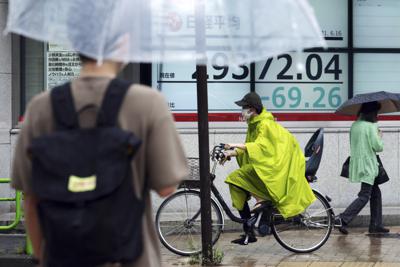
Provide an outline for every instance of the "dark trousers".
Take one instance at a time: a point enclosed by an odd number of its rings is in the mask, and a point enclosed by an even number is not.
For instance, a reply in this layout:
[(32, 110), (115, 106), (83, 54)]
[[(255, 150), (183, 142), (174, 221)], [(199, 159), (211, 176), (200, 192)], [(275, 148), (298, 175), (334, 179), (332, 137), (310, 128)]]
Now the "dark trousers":
[[(249, 206), (247, 201), (246, 201), (242, 210), (240, 211), (239, 212), (241, 219), (247, 220), (251, 218), (251, 214)], [(245, 233), (247, 233), (251, 230), (247, 224), (246, 222), (244, 223), (243, 224), (243, 229)]]
[(370, 227), (379, 227), (383, 226), (382, 223), (382, 203), (381, 192), (379, 188), (378, 184), (370, 185), (371, 184), (362, 183), (360, 192), (358, 194), (358, 198), (353, 201), (340, 216), (344, 224), (349, 224), (358, 214), (370, 200)]

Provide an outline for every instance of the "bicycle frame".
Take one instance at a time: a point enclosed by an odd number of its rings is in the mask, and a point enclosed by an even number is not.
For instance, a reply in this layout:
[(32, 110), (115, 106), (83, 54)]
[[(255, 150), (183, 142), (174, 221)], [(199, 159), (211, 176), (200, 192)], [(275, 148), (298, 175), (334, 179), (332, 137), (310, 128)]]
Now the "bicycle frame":
[[(222, 209), (229, 218), (231, 220), (237, 223), (243, 223), (246, 221), (235, 215), (234, 214), (231, 210), (214, 184), (213, 181), (216, 177), (215, 172), (217, 165), (217, 164), (216, 160), (213, 164), (213, 165), (212, 169), (209, 175), (210, 175), (211, 183), (211, 191), (217, 202)], [(328, 209), (332, 212), (332, 216), (335, 217), (335, 214), (332, 207), (331, 207), (329, 203), (331, 200), (329, 196), (325, 195), (324, 195), (319, 191), (315, 189), (312, 190), (316, 192), (325, 198), (326, 202), (328, 205)], [(200, 214), (200, 209), (199, 211), (188, 221), (193, 221), (197, 219)], [(254, 214), (249, 220), (253, 222), (258, 216), (258, 214)], [(309, 183), (313, 183), (318, 180), (316, 179), (312, 179), (314, 180), (309, 181)], [(337, 224), (333, 226), (337, 227)]]
[[(239, 223), (243, 223), (246, 221), (239, 217), (235, 216), (221, 195), (218, 190), (215, 186), (213, 182), (216, 176), (215, 177), (215, 172), (217, 164), (217, 162), (214, 162), (212, 169), (212, 170), (209, 175), (209, 176), (211, 180), (211, 191), (215, 198), (216, 198), (217, 202), (224, 211), (227, 216), (233, 221)], [(194, 221), (200, 216), (201, 210), (200, 210), (188, 221), (190, 222)], [(184, 187), (184, 189), (186, 188), (188, 187)]]
[(212, 182), (211, 185), (211, 191), (225, 212), (226, 215), (233, 221), (238, 223), (242, 223), (246, 220), (244, 220), (234, 215), (221, 195), (218, 190)]

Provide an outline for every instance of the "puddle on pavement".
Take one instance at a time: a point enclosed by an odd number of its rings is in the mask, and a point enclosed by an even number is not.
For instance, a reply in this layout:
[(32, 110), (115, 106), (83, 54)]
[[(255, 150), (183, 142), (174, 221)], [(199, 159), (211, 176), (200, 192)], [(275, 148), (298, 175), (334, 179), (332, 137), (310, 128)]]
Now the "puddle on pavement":
[(234, 257), (233, 259), (232, 257), (231, 264), (233, 265), (237, 265), (241, 267), (252, 267), (256, 265), (257, 260), (249, 258), (250, 257)]
[(380, 234), (365, 234), (372, 239), (387, 238), (395, 238), (400, 239), (400, 233), (384, 233)]
[(344, 252), (351, 251), (351, 249), (353, 245), (351, 241), (347, 239), (347, 236), (342, 235), (338, 237), (335, 242), (336, 242), (336, 246), (338, 249), (338, 251)]
[(369, 246), (368, 255), (370, 258), (370, 260), (379, 260), (382, 254), (382, 240), (383, 239), (374, 237), (368, 236), (370, 237), (369, 240), (370, 244)]

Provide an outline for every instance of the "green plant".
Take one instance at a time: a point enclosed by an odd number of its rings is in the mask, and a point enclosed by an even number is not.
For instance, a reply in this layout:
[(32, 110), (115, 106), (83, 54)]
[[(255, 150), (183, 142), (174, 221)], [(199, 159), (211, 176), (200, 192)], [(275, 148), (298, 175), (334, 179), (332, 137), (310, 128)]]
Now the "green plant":
[(193, 254), (195, 255), (191, 255), (189, 259), (188, 264), (193, 265), (197, 265), (201, 263), (200, 256), (202, 254)]
[[(212, 253), (212, 261), (208, 263), (215, 265), (219, 265), (222, 263), (224, 256), (224, 252), (218, 248), (213, 248)], [(203, 258), (201, 253), (199, 253), (191, 256), (188, 262), (191, 265), (199, 265), (205, 262), (205, 261)]]
[(224, 252), (218, 248), (214, 248), (213, 251), (213, 264), (214, 264), (218, 265), (222, 263), (224, 256)]

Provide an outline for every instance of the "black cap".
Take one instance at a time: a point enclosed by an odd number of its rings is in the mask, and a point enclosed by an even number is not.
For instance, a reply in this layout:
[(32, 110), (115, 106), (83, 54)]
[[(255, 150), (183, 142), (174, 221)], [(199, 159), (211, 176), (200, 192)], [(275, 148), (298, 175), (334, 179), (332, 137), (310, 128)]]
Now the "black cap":
[(261, 113), (263, 107), (260, 96), (256, 93), (255, 92), (251, 92), (247, 94), (240, 100), (235, 102), (237, 105), (243, 107), (243, 106), (247, 106), (252, 107), (256, 109), (258, 113)]

